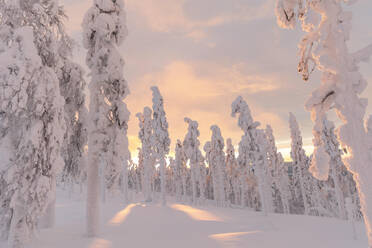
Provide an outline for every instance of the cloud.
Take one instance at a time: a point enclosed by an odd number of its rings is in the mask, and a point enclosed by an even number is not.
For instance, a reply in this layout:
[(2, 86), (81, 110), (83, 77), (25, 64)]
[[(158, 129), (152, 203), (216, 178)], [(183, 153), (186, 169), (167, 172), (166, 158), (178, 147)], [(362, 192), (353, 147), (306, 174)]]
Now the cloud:
[[(251, 0), (250, 3), (236, 0), (232, 1), (224, 8), (219, 10), (216, 4), (217, 0), (192, 1), (188, 0), (162, 0), (158, 1), (148, 0), (127, 0), (127, 5), (128, 11), (135, 13), (137, 18), (141, 18), (152, 31), (159, 32), (182, 34), (196, 41), (205, 38), (204, 30), (208, 28), (214, 27), (229, 23), (240, 21), (249, 21), (264, 18), (270, 16), (273, 8), (273, 0), (259, 1), (260, 4), (252, 4), (252, 2), (258, 2), (257, 0)], [(195, 18), (184, 9), (186, 5), (191, 6), (191, 14), (195, 10), (205, 10), (204, 15), (208, 18)], [(208, 13), (214, 13), (214, 15), (208, 15)]]

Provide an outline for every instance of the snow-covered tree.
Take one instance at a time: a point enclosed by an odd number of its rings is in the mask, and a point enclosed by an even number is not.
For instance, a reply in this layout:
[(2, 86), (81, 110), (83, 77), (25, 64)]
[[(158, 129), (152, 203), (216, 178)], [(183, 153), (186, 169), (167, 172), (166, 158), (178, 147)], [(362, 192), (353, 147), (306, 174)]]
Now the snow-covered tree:
[(226, 169), (224, 149), (224, 140), (221, 134), (220, 128), (216, 125), (211, 126), (212, 135), (210, 144), (209, 161), (209, 165), (212, 173), (213, 183), (214, 200), (218, 206), (223, 207), (225, 206), (225, 169)]
[[(244, 181), (248, 170), (252, 169), (257, 179), (258, 191), (261, 204), (261, 208), (265, 215), (268, 213), (265, 188), (265, 183), (264, 170), (267, 166), (267, 143), (264, 131), (257, 128), (261, 123), (253, 121), (250, 110), (247, 104), (240, 95), (231, 105), (232, 111), (232, 118), (239, 114), (238, 123), (239, 127), (243, 130), (244, 134), (239, 144), (239, 151), (238, 162), (241, 169), (241, 173), (243, 177), (242, 182), (244, 189)], [(245, 200), (245, 193), (243, 189), (243, 203)]]
[(304, 79), (308, 80), (311, 72), (316, 68), (322, 73), (322, 81), (320, 85), (312, 94), (305, 107), (312, 113), (312, 118), (315, 124), (313, 129), (315, 150), (310, 170), (318, 179), (327, 180), (329, 171), (329, 157), (320, 138), (324, 118), (329, 110), (334, 109), (343, 123), (338, 130), (338, 138), (342, 147), (346, 150), (347, 154), (343, 158), (344, 163), (353, 174), (357, 186), (367, 233), (369, 247), (372, 247), (372, 188), (369, 184), (369, 178), (372, 173), (372, 157), (368, 149), (366, 132), (363, 125), (367, 103), (367, 99), (361, 98), (360, 96), (368, 84), (359, 71), (358, 64), (369, 59), (372, 53), (372, 44), (354, 53), (349, 52), (347, 42), (350, 38), (352, 14), (350, 11), (344, 11), (344, 3), (351, 5), (359, 1), (347, 1), (331, 0), (327, 1), (313, 0), (309, 1), (277, 0), (276, 12), (279, 25), (285, 28), (293, 28), (298, 18), (302, 22), (302, 28), (306, 33), (299, 45), (300, 51), (300, 60), (298, 68)]
[(186, 161), (187, 159), (183, 149), (182, 142), (178, 139), (176, 144), (175, 151), (175, 176), (176, 198), (179, 202), (182, 198), (182, 194), (186, 196)]
[[(41, 62), (42, 72), (49, 74), (46, 76), (44, 75), (42, 80), (51, 81), (49, 87), (54, 87), (54, 79), (57, 78), (57, 84), (59, 80), (56, 74), (59, 65), (63, 59), (61, 55), (67, 48), (70, 44), (70, 41), (65, 34), (62, 22), (64, 15), (63, 9), (59, 6), (57, 1), (53, 0), (37, 1), (11, 1), (1, 0), (0, 5), (1, 19), (0, 24), (4, 26), (8, 26), (14, 29), (25, 27), (31, 27), (33, 36), (25, 38), (30, 40), (29, 44), (33, 43)], [(64, 128), (57, 129), (64, 125), (64, 119), (56, 128), (52, 127), (54, 112), (56, 116), (60, 114), (60, 104), (63, 112), (63, 99), (59, 104), (60, 96), (59, 87), (55, 87), (51, 95), (55, 96), (54, 102), (45, 103), (45, 105), (51, 104), (48, 106), (44, 106), (48, 114), (43, 115), (44, 121), (45, 151), (50, 151), (50, 156), (45, 157), (41, 163), (47, 168), (50, 174), (51, 184), (49, 198), (47, 201), (50, 209), (46, 226), (53, 225), (54, 217), (53, 213), (54, 207), (56, 176), (55, 165), (53, 161), (60, 155), (60, 151), (54, 154), (53, 149), (61, 150), (59, 147), (63, 140), (57, 141), (50, 137), (48, 141), (48, 135), (59, 137), (61, 131), (63, 132)], [(40, 216), (34, 216), (33, 218), (39, 219)], [(45, 208), (42, 203), (39, 207)], [(57, 148), (51, 146), (58, 144)], [(41, 91), (43, 86), (43, 84), (40, 84)], [(50, 77), (47, 79), (44, 77)], [(32, 94), (32, 92), (27, 93)]]
[[(60, 66), (58, 66), (57, 75), (59, 79), (61, 94), (65, 100), (65, 104), (64, 108), (65, 112), (65, 121), (67, 126), (63, 148), (63, 155), (65, 163), (62, 176), (62, 180), (81, 184), (85, 176), (85, 154), (84, 150), (87, 143), (87, 131), (86, 124), (87, 114), (87, 109), (85, 105), (85, 96), (83, 92), (85, 87), (85, 82), (83, 76), (83, 71), (81, 67), (73, 62), (67, 57), (64, 56)], [(69, 49), (65, 52), (71, 52)]]
[[(58, 1), (54, 0), (16, 1), (12, 1), (2, 0), (0, 4), (2, 7), (2, 22), (10, 24), (12, 27), (31, 26), (35, 37), (34, 42), (43, 65), (52, 68), (57, 75), (60, 86), (60, 92), (66, 101), (65, 110), (65, 120), (68, 127), (65, 134), (64, 145), (62, 151), (65, 161), (65, 168), (64, 172), (69, 171), (69, 175), (74, 172), (78, 173), (83, 169), (82, 156), (82, 152), (86, 139), (85, 129), (83, 123), (85, 111), (83, 90), (85, 83), (82, 77), (82, 69), (71, 61), (71, 57), (73, 46), (73, 41), (66, 33), (63, 24), (65, 17), (64, 11), (62, 7), (58, 5)], [(41, 224), (47, 227), (53, 225), (54, 219), (54, 200), (52, 199), (46, 215)], [(75, 119), (76, 112), (80, 113), (80, 119)], [(76, 95), (65, 95), (72, 92)], [(70, 139), (72, 132), (75, 137)], [(67, 74), (72, 76), (65, 77)]]
[(89, 9), (85, 15), (83, 23), (83, 41), (84, 47), (88, 50), (86, 60), (87, 64), (91, 71), (91, 81), (89, 85), (90, 93), (89, 121), (90, 125), (89, 128), (88, 175), (87, 228), (89, 236), (96, 236), (98, 231), (99, 213), (98, 199), (99, 185), (98, 181), (99, 161), (102, 161), (106, 165), (105, 170), (106, 185), (108, 189), (113, 190), (116, 188), (122, 169), (127, 170), (129, 155), (127, 133), (129, 114), (126, 105), (123, 101), (129, 93), (128, 85), (124, 78), (123, 73), (124, 61), (121, 56), (118, 48), (123, 42), (127, 34), (126, 24), (126, 16), (124, 10), (124, 4), (122, 0), (94, 0), (93, 6)]
[(144, 159), (143, 155), (142, 150), (141, 148), (137, 148), (138, 150), (138, 163), (136, 169), (136, 174), (137, 178), (136, 180), (138, 184), (138, 192), (143, 192), (144, 184), (144, 179), (143, 181), (144, 175)]
[(169, 152), (170, 140), (168, 130), (168, 124), (165, 113), (164, 108), (164, 102), (159, 90), (157, 87), (151, 87), (153, 94), (153, 122), (152, 127), (153, 125), (153, 138), (154, 136), (153, 143), (154, 141), (153, 147), (154, 155), (159, 163), (160, 164), (161, 188), (161, 196), (162, 204), (165, 205), (166, 203), (166, 180), (165, 176), (166, 170), (166, 157)]
[(205, 159), (202, 155), (200, 158), (198, 170), (198, 176), (199, 174), (198, 182), (200, 194), (200, 200), (202, 204), (205, 203), (207, 190), (207, 170), (205, 162)]
[(291, 112), (289, 115), (289, 123), (291, 135), (291, 150), (290, 155), (292, 159), (293, 163), (292, 170), (292, 186), (294, 201), (294, 205), (302, 203), (305, 215), (309, 215), (312, 205), (312, 201), (310, 193), (308, 190), (311, 186), (309, 175), (307, 171), (309, 163), (309, 159), (305, 153), (305, 151), (303, 148), (302, 138), (298, 123), (294, 115)]
[(229, 137), (226, 141), (226, 183), (227, 181), (226, 190), (226, 194), (227, 198), (230, 202), (230, 204), (237, 204), (238, 202), (240, 189), (239, 188), (239, 171), (238, 164), (236, 159), (235, 150), (234, 146), (232, 145), (232, 141)]
[(139, 125), (140, 129), (138, 137), (141, 141), (142, 146), (141, 149), (141, 157), (143, 160), (143, 165), (142, 190), (146, 201), (148, 202), (152, 201), (152, 197), (151, 182), (154, 169), (154, 164), (153, 145), (152, 147), (153, 141), (153, 136), (152, 119), (151, 114), (152, 116), (152, 111), (149, 107), (145, 107), (143, 113), (137, 113), (136, 117), (137, 116), (139, 120)]
[(266, 185), (270, 186), (269, 191), (272, 194), (268, 196), (268, 201), (272, 201), (273, 207), (275, 207), (274, 212), (278, 212), (280, 208), (280, 210), (287, 214), (289, 213), (289, 203), (288, 192), (289, 188), (288, 181), (288, 173), (285, 173), (285, 170), (282, 156), (277, 150), (273, 133), (273, 131), (270, 125), (267, 125), (265, 131), (266, 136), (268, 144), (267, 148), (268, 162), (268, 166), (266, 171), (268, 179)]
[(208, 141), (204, 144), (203, 149), (205, 153), (205, 160), (209, 166), (208, 169), (206, 187), (206, 194), (208, 199), (215, 199), (214, 195), (215, 189), (214, 191), (213, 176), (213, 169), (211, 168), (212, 160), (212, 153), (211, 155), (212, 149), (212, 145), (211, 141)]
[(288, 167), (285, 163), (281, 153), (279, 153), (278, 156), (278, 162), (280, 165), (280, 173), (279, 171), (280, 176), (279, 183), (281, 191), (280, 192), (281, 199), (283, 206), (283, 213), (288, 214), (290, 214), (290, 201), (291, 197), (290, 188), (290, 182), (289, 178)]
[(347, 219), (347, 213), (345, 207), (344, 195), (342, 189), (340, 177), (344, 176), (342, 174), (342, 168), (345, 166), (342, 162), (342, 153), (340, 149), (338, 141), (334, 131), (334, 124), (326, 119), (324, 119), (323, 130), (321, 136), (323, 141), (322, 141), (325, 145), (325, 150), (330, 158), (330, 167), (329, 180), (333, 180), (332, 181), (333, 188), (337, 203), (338, 215), (340, 218)]
[[(63, 167), (63, 160), (60, 153), (65, 127), (63, 109), (64, 101), (60, 94), (58, 79), (53, 69), (44, 64), (37, 48), (34, 42), (37, 38), (36, 34), (31, 26), (19, 26), (10, 19), (2, 19), (0, 31), (0, 137), (0, 144), (9, 148), (9, 161), (0, 167), (5, 169), (0, 173), (5, 187), (1, 191), (1, 210), (0, 225), (3, 229), (3, 237), (8, 237), (9, 247), (15, 248), (24, 247), (25, 243), (33, 234), (39, 220), (49, 203), (54, 198), (55, 176)], [(13, 8), (14, 13), (28, 13), (26, 9), (21, 9), (19, 5), (7, 6), (2, 5), (1, 9), (7, 7)]]
[(196, 204), (197, 192), (197, 182), (200, 177), (199, 173), (200, 169), (199, 167), (201, 162), (203, 161), (203, 157), (199, 148), (200, 142), (198, 138), (200, 134), (198, 128), (198, 123), (188, 118), (184, 119), (188, 126), (188, 131), (183, 142), (183, 148), (186, 156), (189, 161), (190, 165), (191, 181), (192, 199), (192, 203)]

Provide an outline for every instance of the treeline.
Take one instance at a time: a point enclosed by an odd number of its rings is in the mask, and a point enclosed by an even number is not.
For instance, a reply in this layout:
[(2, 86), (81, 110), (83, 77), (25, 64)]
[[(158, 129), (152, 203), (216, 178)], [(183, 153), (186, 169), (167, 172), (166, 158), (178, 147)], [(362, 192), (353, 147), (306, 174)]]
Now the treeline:
[[(183, 141), (177, 140), (173, 157), (169, 157), (164, 177), (158, 163), (157, 144), (152, 142), (153, 138), (156, 134), (153, 124), (152, 116), (157, 116), (156, 110), (152, 115), (150, 108), (146, 107), (144, 113), (138, 114), (140, 123), (139, 137), (142, 143), (138, 156), (138, 164), (131, 161), (128, 174), (128, 179), (129, 188), (137, 193), (143, 193), (145, 201), (156, 201), (162, 194), (162, 182), (164, 178), (166, 194), (176, 200), (182, 202), (200, 205), (215, 205), (221, 207), (234, 207), (247, 208), (268, 213), (304, 214), (308, 215), (325, 216), (346, 219), (350, 210), (356, 218), (360, 219), (359, 201), (354, 180), (351, 174), (344, 165), (341, 159), (343, 153), (335, 136), (333, 123), (327, 120), (324, 126), (323, 135), (324, 141), (327, 145), (327, 152), (331, 156), (329, 178), (325, 181), (321, 181), (313, 177), (309, 171), (311, 158), (306, 155), (302, 145), (302, 139), (299, 127), (294, 115), (290, 113), (289, 126), (291, 133), (291, 154), (292, 162), (284, 162), (282, 155), (277, 149), (272, 129), (269, 125), (264, 129), (260, 129), (260, 123), (253, 120), (248, 106), (242, 97), (238, 97), (232, 105), (232, 115), (238, 117), (238, 124), (243, 133), (237, 152), (230, 138), (225, 141), (218, 126), (211, 126), (211, 139), (203, 147), (203, 155), (199, 137), (198, 123), (188, 118), (184, 119), (188, 127), (188, 131)], [(351, 202), (351, 206), (346, 203)]]

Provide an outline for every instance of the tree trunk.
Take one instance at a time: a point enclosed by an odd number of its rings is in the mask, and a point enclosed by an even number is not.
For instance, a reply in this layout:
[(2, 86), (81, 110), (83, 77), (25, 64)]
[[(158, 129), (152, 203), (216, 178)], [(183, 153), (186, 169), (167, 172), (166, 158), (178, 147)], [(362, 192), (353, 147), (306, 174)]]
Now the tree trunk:
[(148, 158), (147, 157), (144, 163), (144, 189), (143, 189), (145, 200), (146, 202), (150, 202), (152, 201), (151, 192), (151, 185), (150, 178), (151, 180), (150, 173), (150, 162)]
[(300, 188), (301, 193), (304, 205), (304, 215), (309, 215), (309, 205), (307, 197), (305, 185), (303, 173), (303, 169), (298, 165), (297, 164), (299, 172)]
[(99, 176), (100, 184), (99, 182), (100, 188), (100, 192), (102, 204), (106, 202), (106, 188), (105, 171), (105, 165), (103, 160), (102, 158), (98, 161), (100, 161), (99, 166)]
[(190, 173), (191, 171), (191, 176), (192, 192), (192, 203), (195, 204), (196, 202), (197, 189), (196, 180), (195, 170), (196, 165), (195, 164), (191, 164)]
[[(123, 177), (122, 186), (124, 198), (125, 205), (129, 203), (128, 192), (128, 160), (125, 160), (124, 163), (123, 168)], [(137, 188), (137, 181), (136, 183), (136, 190)]]
[(99, 165), (100, 162), (98, 156), (94, 156), (94, 154), (91, 154), (87, 173), (87, 223), (86, 221), (87, 235), (90, 237), (95, 237), (99, 234), (100, 216), (100, 211), (99, 213), (100, 205), (99, 201), (100, 191)]
[(244, 208), (247, 201), (248, 200), (246, 195), (247, 191), (247, 183), (245, 179), (245, 175), (244, 174), (240, 176), (241, 195), (240, 200), (241, 207)]
[(48, 204), (43, 216), (41, 218), (39, 224), (40, 228), (52, 228), (55, 224), (55, 214), (56, 194), (56, 179), (53, 175), (51, 185), (52, 198)]
[(347, 217), (347, 215), (345, 207), (344, 199), (342, 191), (340, 187), (339, 175), (337, 175), (336, 170), (336, 165), (331, 171), (333, 180), (334, 180), (335, 193), (338, 205), (338, 207), (339, 217), (342, 219), (346, 219)]
[(267, 216), (267, 206), (265, 190), (265, 181), (264, 172), (262, 166), (264, 165), (258, 165), (257, 172), (258, 180), (258, 184), (259, 196), (261, 201), (261, 205), (262, 211), (265, 216)]
[(163, 155), (162, 158), (160, 160), (160, 165), (161, 183), (161, 197), (162, 205), (165, 206), (166, 204), (166, 174), (165, 176), (166, 170), (166, 161)]
[(8, 240), (8, 247), (11, 248), (24, 248), (29, 235), (28, 230), (26, 223), (25, 208), (24, 204), (17, 204), (17, 202), (13, 209), (13, 214), (12, 216), (10, 228)]

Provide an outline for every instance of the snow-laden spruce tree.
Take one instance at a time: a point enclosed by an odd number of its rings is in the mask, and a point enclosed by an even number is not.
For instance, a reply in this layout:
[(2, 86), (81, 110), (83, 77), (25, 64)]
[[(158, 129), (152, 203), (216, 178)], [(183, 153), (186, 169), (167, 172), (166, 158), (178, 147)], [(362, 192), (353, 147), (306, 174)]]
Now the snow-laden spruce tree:
[(176, 196), (176, 180), (175, 182), (176, 174), (176, 169), (175, 160), (173, 157), (169, 156), (169, 163), (168, 167), (166, 171), (167, 179), (166, 184), (167, 192), (171, 195)]
[[(86, 139), (84, 129), (84, 125), (80, 125), (83, 119), (85, 106), (80, 102), (84, 102), (84, 96), (82, 92), (85, 84), (82, 75), (81, 69), (71, 61), (71, 58), (73, 42), (64, 29), (63, 22), (65, 18), (65, 14), (63, 8), (58, 5), (58, 1), (54, 0), (17, 1), (2, 0), (0, 4), (2, 9), (2, 23), (11, 23), (11, 27), (31, 26), (35, 37), (34, 42), (43, 65), (52, 68), (57, 75), (60, 86), (60, 92), (66, 101), (65, 116), (65, 120), (68, 126), (65, 136), (62, 152), (65, 159), (66, 166), (71, 167), (80, 167), (82, 149), (78, 150), (69, 150), (68, 147), (74, 146), (84, 147)], [(48, 228), (54, 224), (54, 205), (55, 199), (51, 199), (50, 205), (45, 216), (41, 221), (41, 225)], [(75, 112), (81, 112), (81, 118), (74, 122), (74, 126), (69, 126), (75, 116)], [(63, 77), (65, 71), (68, 75), (73, 67), (77, 72), (69, 78)], [(76, 97), (81, 99), (72, 100), (75, 96), (64, 94), (71, 92), (77, 92)], [(75, 139), (69, 139), (69, 133), (74, 133)], [(66, 85), (68, 85), (69, 91), (64, 90)], [(53, 193), (50, 197), (55, 198)], [(82, 132), (75, 130), (82, 129)], [(68, 145), (71, 140), (71, 146)], [(77, 141), (81, 143), (76, 145)]]
[(291, 112), (289, 115), (289, 122), (291, 137), (291, 150), (290, 155), (292, 159), (293, 166), (292, 177), (292, 189), (294, 193), (294, 205), (299, 204), (303, 204), (304, 214), (309, 216), (312, 205), (311, 192), (308, 192), (308, 190), (311, 186), (308, 170), (309, 160), (303, 148), (302, 138), (298, 123), (295, 116)]
[[(62, 176), (62, 181), (74, 184), (82, 184), (86, 176), (85, 163), (85, 153), (84, 149), (87, 144), (87, 116), (88, 112), (85, 103), (85, 96), (84, 94), (85, 82), (82, 68), (77, 64), (73, 63), (67, 55), (61, 60), (59, 65), (57, 68), (57, 75), (59, 79), (61, 95), (65, 98), (65, 107), (64, 105), (65, 114), (66, 130), (62, 153), (65, 163)], [(65, 55), (72, 54), (70, 48), (65, 49)]]
[[(20, 217), (20, 221), (27, 217), (29, 221), (25, 230), (32, 228), (37, 225), (34, 222), (39, 221), (41, 213), (45, 212), (45, 204), (52, 206), (48, 209), (54, 210), (53, 198), (55, 199), (56, 168), (60, 165), (56, 160), (60, 160), (60, 148), (63, 138), (60, 134), (64, 132), (64, 120), (58, 119), (63, 112), (63, 107), (64, 101), (60, 98), (59, 86), (56, 87), (54, 83), (59, 81), (56, 75), (57, 62), (60, 62), (60, 48), (67, 43), (60, 37), (64, 35), (62, 20), (64, 16), (63, 11), (58, 5), (57, 1), (52, 0), (46, 1), (12, 1), (0, 0), (0, 7), (1, 16), (0, 25), (3, 27), (9, 27), (14, 30), (28, 27), (32, 29), (31, 34), (33, 35), (26, 34), (25, 38), (28, 42), (22, 42), (18, 49), (23, 51), (22, 45), (28, 46), (29, 50), (36, 49), (37, 56), (39, 56), (40, 64), (36, 63), (34, 67), (38, 67), (39, 81), (46, 81), (37, 85), (38, 89), (33, 92), (29, 87), (27, 94), (32, 95), (39, 96), (44, 99), (45, 103), (40, 103), (43, 107), (41, 117), (43, 125), (38, 132), (42, 133), (41, 138), (39, 150), (34, 152), (35, 156), (39, 155), (43, 158), (38, 159), (37, 166), (43, 168), (43, 176), (48, 175), (48, 181), (50, 178), (50, 187), (44, 187), (46, 194), (37, 199), (37, 197), (32, 197), (28, 198), (28, 204), (33, 205), (39, 199), (38, 208), (26, 213), (26, 216)], [(9, 237), (9, 241), (15, 246), (19, 237), (16, 234)], [(34, 175), (31, 184), (37, 184), (40, 177), (40, 171)], [(48, 102), (39, 94), (51, 94), (48, 97)], [(24, 134), (25, 140), (19, 140), (20, 143), (30, 138), (29, 134)], [(52, 213), (48, 221), (53, 223), (53, 211), (49, 211)], [(34, 185), (29, 188), (31, 192), (39, 187)], [(15, 190), (6, 195), (11, 199)], [(28, 125), (33, 126), (29, 122), (25, 121), (24, 125)], [(18, 228), (18, 225), (11, 225), (11, 228)], [(28, 110), (33, 111), (31, 106), (31, 102)], [(59, 123), (54, 127), (56, 120)], [(17, 182), (22, 183), (15, 179), (13, 183)], [(21, 237), (19, 245), (23, 242)], [(35, 133), (35, 140), (39, 140), (38, 139)], [(23, 175), (18, 175), (21, 180)], [(55, 97), (52, 101), (49, 97)], [(19, 73), (16, 68), (15, 74)], [(23, 129), (18, 132), (25, 132)], [(36, 91), (44, 93), (38, 94)], [(39, 100), (35, 98), (35, 103)], [(30, 159), (27, 163), (32, 163)], [(33, 145), (37, 146), (36, 141)], [(30, 216), (31, 211), (34, 215)], [(25, 183), (21, 184), (26, 187)], [(12, 46), (9, 42), (8, 46)]]
[[(139, 188), (139, 192), (143, 192), (144, 186), (144, 159), (143, 155), (142, 150), (141, 148), (137, 148), (138, 150), (138, 162), (136, 171), (138, 184)], [(138, 114), (137, 115), (138, 117)]]
[(186, 196), (186, 179), (187, 175), (186, 161), (187, 159), (183, 149), (182, 141), (178, 140), (177, 141), (175, 149), (175, 174), (176, 198), (179, 202), (182, 198), (182, 195)]
[(226, 175), (226, 179), (227, 183), (226, 188), (227, 193), (226, 194), (228, 200), (229, 200), (230, 204), (237, 204), (238, 202), (240, 189), (239, 188), (239, 172), (237, 160), (236, 161), (235, 149), (230, 138), (229, 137), (226, 141)]
[[(266, 215), (268, 211), (267, 207), (265, 187), (265, 180), (264, 171), (267, 166), (267, 141), (263, 130), (257, 129), (260, 124), (261, 123), (253, 121), (249, 107), (243, 98), (240, 96), (231, 104), (232, 112), (232, 118), (239, 114), (238, 123), (239, 127), (243, 130), (244, 134), (239, 144), (239, 151), (238, 162), (241, 169), (243, 189), (244, 189), (244, 183), (247, 172), (252, 168), (257, 179), (258, 191), (260, 199), (262, 212)], [(245, 203), (245, 194), (244, 190), (242, 199)]]
[(65, 14), (63, 9), (56, 0), (38, 0), (34, 1), (20, 1), (20, 5), (24, 10), (24, 16), (23, 25), (29, 25), (33, 26), (34, 32), (38, 38), (34, 41), (44, 64), (54, 69), (58, 77), (60, 88), (60, 92), (65, 100), (65, 120), (67, 127), (62, 152), (65, 163), (62, 178), (64, 180), (70, 180), (79, 182), (84, 170), (83, 151), (87, 141), (86, 122), (87, 110), (85, 104), (85, 96), (84, 94), (85, 84), (83, 69), (77, 64), (72, 61), (72, 54), (74, 46), (74, 41), (67, 34), (63, 24), (65, 18)]
[[(53, 68), (57, 75), (60, 86), (60, 93), (65, 99), (65, 119), (67, 127), (62, 151), (65, 162), (64, 176), (77, 177), (81, 170), (82, 149), (86, 143), (86, 137), (85, 126), (83, 122), (86, 114), (86, 109), (84, 103), (85, 96), (83, 92), (85, 85), (82, 68), (71, 61), (73, 46), (73, 42), (66, 32), (63, 23), (65, 16), (63, 8), (58, 5), (58, 1), (54, 0), (16, 1), (10, 1), (2, 0), (1, 4), (5, 12), (3, 22), (11, 22), (13, 27), (22, 26), (32, 26), (36, 38), (34, 42), (42, 61), (43, 65)], [(15, 5), (20, 12), (16, 13)]]
[(206, 193), (207, 199), (215, 199), (214, 195), (215, 189), (214, 191), (213, 176), (213, 169), (211, 168), (212, 160), (211, 151), (212, 153), (212, 146), (211, 141), (208, 141), (204, 144), (203, 149), (205, 153), (205, 160), (208, 165), (207, 181), (206, 186)]
[(199, 148), (200, 142), (198, 138), (200, 134), (198, 127), (198, 122), (194, 121), (189, 118), (184, 118), (184, 120), (188, 125), (188, 131), (184, 139), (183, 143), (183, 147), (187, 160), (189, 160), (191, 179), (192, 202), (195, 205), (197, 198), (197, 182), (200, 178), (200, 164), (203, 160), (203, 157)]
[(280, 173), (279, 171), (280, 177), (279, 181), (281, 192), (281, 199), (283, 206), (283, 213), (286, 214), (290, 214), (290, 201), (291, 197), (290, 186), (290, 182), (288, 170), (288, 167), (284, 161), (284, 159), (281, 153), (279, 153), (278, 156), (278, 162), (281, 166), (280, 167)]
[(340, 148), (340, 145), (335, 134), (334, 130), (335, 128), (333, 122), (324, 119), (322, 134), (321, 135), (322, 141), (325, 145), (325, 150), (330, 158), (330, 168), (329, 179), (331, 179), (333, 183), (334, 192), (337, 202), (338, 216), (343, 219), (347, 219), (347, 214), (345, 206), (345, 202), (341, 184), (340, 177), (342, 177), (342, 170), (344, 166), (342, 162), (342, 152)]
[(200, 198), (201, 204), (205, 204), (206, 199), (207, 195), (207, 173), (206, 160), (202, 155), (199, 164), (199, 178), (198, 178), (200, 194)]
[(216, 125), (212, 125), (210, 129), (211, 129), (212, 133), (210, 145), (209, 160), (209, 164), (212, 174), (213, 182), (213, 186), (214, 200), (219, 207), (225, 207), (225, 173), (226, 169), (224, 147), (224, 140), (221, 134), (220, 128)]
[(145, 107), (143, 113), (137, 113), (136, 117), (137, 116), (139, 120), (139, 125), (140, 129), (138, 137), (141, 141), (141, 153), (143, 161), (143, 165), (142, 190), (144, 195), (145, 201), (149, 202), (152, 201), (152, 197), (151, 182), (154, 169), (153, 140), (152, 116), (152, 111), (149, 107)]
[(298, 18), (302, 24), (302, 29), (307, 33), (299, 44), (300, 50), (300, 59), (298, 70), (303, 76), (304, 80), (308, 80), (311, 72), (316, 68), (322, 73), (321, 84), (312, 94), (305, 107), (312, 113), (312, 118), (315, 124), (313, 129), (315, 150), (310, 170), (317, 177), (324, 180), (328, 179), (329, 163), (330, 157), (325, 151), (324, 145), (320, 137), (324, 119), (329, 109), (335, 109), (338, 116), (343, 123), (338, 130), (338, 140), (347, 153), (343, 160), (349, 171), (353, 173), (357, 186), (368, 238), (369, 247), (372, 247), (372, 188), (369, 184), (369, 179), (372, 174), (372, 156), (368, 150), (366, 130), (363, 125), (367, 101), (368, 100), (360, 97), (361, 93), (365, 90), (367, 83), (359, 71), (360, 62), (367, 61), (372, 53), (372, 44), (354, 53), (349, 52), (347, 42), (350, 38), (352, 14), (350, 11), (344, 11), (343, 3), (354, 4), (359, 1), (347, 1), (331, 0), (327, 1), (313, 0), (304, 1), (282, 0), (277, 0), (276, 10), (279, 26), (286, 28), (293, 28)]
[[(1, 207), (0, 224), (3, 237), (8, 238), (8, 245), (12, 248), (25, 247), (25, 243), (33, 234), (40, 218), (53, 197), (56, 173), (63, 168), (63, 160), (60, 153), (65, 127), (63, 110), (64, 100), (60, 95), (58, 79), (53, 69), (43, 64), (34, 41), (37, 37), (32, 26), (18, 26), (9, 20), (1, 24), (0, 35), (0, 145), (8, 148), (10, 154), (7, 163), (0, 166), (5, 170), (1, 172), (1, 179), (5, 188), (1, 189), (0, 201)], [(22, 16), (24, 9), (18, 9), (19, 5), (14, 5), (13, 14)]]
[(88, 50), (87, 55), (86, 62), (91, 71), (91, 81), (89, 85), (90, 95), (89, 118), (89, 139), (88, 164), (87, 227), (88, 235), (93, 236), (97, 235), (99, 223), (99, 169), (100, 163), (104, 163), (105, 167), (104, 171), (106, 182), (106, 187), (111, 190), (116, 189), (122, 169), (127, 170), (129, 156), (128, 145), (127, 132), (129, 116), (129, 112), (126, 105), (123, 101), (129, 93), (128, 85), (123, 76), (123, 70), (124, 62), (117, 47), (123, 43), (127, 33), (123, 0), (94, 0), (93, 6), (89, 9), (85, 15), (83, 23), (83, 41), (84, 47)]
[(166, 157), (169, 152), (170, 140), (168, 130), (168, 124), (164, 108), (164, 102), (159, 90), (157, 87), (151, 87), (152, 92), (153, 96), (153, 125), (152, 123), (153, 131), (153, 149), (155, 158), (160, 165), (161, 189), (161, 200), (163, 205), (167, 204), (166, 203), (166, 180), (165, 176), (166, 170)]
[(270, 193), (271, 191), (271, 196), (268, 192), (268, 201), (272, 201), (274, 209), (274, 212), (279, 212), (279, 209), (288, 215), (289, 211), (289, 198), (288, 189), (289, 185), (284, 183), (287, 181), (288, 183), (288, 173), (282, 173), (286, 170), (283, 170), (284, 165), (282, 156), (277, 150), (275, 140), (271, 126), (267, 125), (265, 130), (265, 134), (267, 139), (268, 144), (267, 149), (268, 162), (267, 173), (268, 173), (267, 178), (268, 178), (267, 182), (270, 182), (270, 184), (266, 183), (271, 187), (268, 189)]
[(175, 176), (176, 188), (176, 198), (178, 201), (183, 200), (186, 198), (186, 189), (187, 173), (187, 169), (186, 164), (187, 158), (181, 141), (177, 140), (175, 151), (175, 160), (176, 172)]

